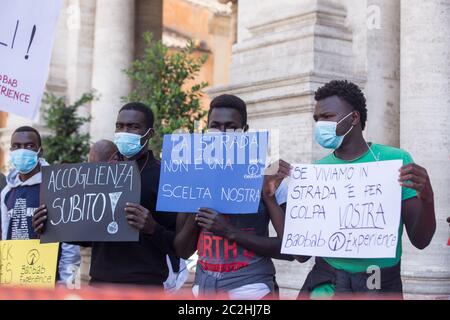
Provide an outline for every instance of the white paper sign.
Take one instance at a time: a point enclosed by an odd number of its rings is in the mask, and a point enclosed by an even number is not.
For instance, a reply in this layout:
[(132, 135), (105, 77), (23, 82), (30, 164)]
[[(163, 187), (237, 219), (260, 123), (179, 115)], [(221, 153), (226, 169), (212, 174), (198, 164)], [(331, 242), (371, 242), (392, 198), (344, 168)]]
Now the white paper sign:
[(281, 253), (289, 254), (326, 257), (359, 258), (395, 258), (401, 210), (401, 187), (398, 182), (399, 170), (402, 165), (402, 160), (387, 161), (344, 165), (295, 165), (290, 178), (286, 214), (285, 226)]
[(48, 73), (55, 30), (61, 2), (60, 0), (2, 0), (0, 6), (0, 110), (13, 113), (20, 116), (33, 119), (40, 105), (43, 92)]

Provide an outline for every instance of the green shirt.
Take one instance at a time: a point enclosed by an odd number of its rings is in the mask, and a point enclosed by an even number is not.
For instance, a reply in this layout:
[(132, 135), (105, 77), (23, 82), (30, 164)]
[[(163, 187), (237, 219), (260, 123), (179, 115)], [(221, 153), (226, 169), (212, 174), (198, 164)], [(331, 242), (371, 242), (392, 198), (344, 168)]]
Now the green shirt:
[[(379, 161), (398, 160), (402, 160), (404, 165), (414, 162), (409, 153), (401, 149), (393, 147), (377, 144), (371, 144), (372, 153), (369, 149), (363, 156), (351, 161), (348, 161), (337, 158), (334, 154), (334, 152), (327, 156), (316, 162), (318, 164), (339, 164), (362, 163), (372, 162), (376, 161), (374, 154), (378, 159)], [(402, 246), (401, 239), (403, 232), (403, 223), (401, 219), (399, 229), (398, 242), (396, 252), (396, 258), (390, 258), (361, 259), (355, 258), (324, 258), (325, 261), (336, 269), (343, 270), (351, 273), (362, 272), (366, 272), (368, 267), (372, 265), (376, 265), (382, 268), (394, 266), (399, 263), (402, 253)], [(416, 191), (412, 189), (403, 187), (402, 190), (402, 200), (410, 199), (416, 196)], [(312, 296), (320, 295), (321, 290), (327, 297), (330, 289), (330, 285), (323, 285), (316, 288), (311, 295)]]

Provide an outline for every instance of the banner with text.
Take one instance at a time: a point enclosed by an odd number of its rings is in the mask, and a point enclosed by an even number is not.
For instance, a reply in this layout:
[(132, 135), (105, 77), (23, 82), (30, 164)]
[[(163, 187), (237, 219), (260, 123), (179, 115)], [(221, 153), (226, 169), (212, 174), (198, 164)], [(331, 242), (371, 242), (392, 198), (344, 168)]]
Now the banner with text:
[(268, 132), (231, 133), (220, 133), (216, 132), (201, 134), (173, 134), (164, 136), (161, 171), (157, 205), (157, 211), (184, 212), (196, 213), (199, 207), (208, 207), (225, 214), (246, 214), (257, 213), (260, 200), (266, 158), (268, 139)]
[(57, 20), (60, 9), (61, 0), (41, 0), (37, 1), (21, 0), (2, 0), (0, 7), (0, 19), (1, 23), (0, 34), (0, 110), (16, 114), (20, 116), (33, 119), (38, 111), (47, 78)]
[(67, 164), (42, 167), (42, 182), (40, 191), (41, 203), (46, 205), (48, 215), (45, 232), (41, 237), (41, 242), (105, 241), (139, 241), (139, 232), (128, 224), (124, 210), (127, 202), (140, 203), (141, 186), (140, 175), (136, 162), (123, 162), (113, 163), (93, 163)]
[(54, 288), (55, 284), (58, 252), (59, 243), (40, 244), (38, 240), (8, 240), (6, 241), (0, 241), (0, 285)]
[(395, 258), (397, 244), (401, 210), (401, 187), (398, 182), (399, 170), (402, 165), (402, 160), (340, 165), (295, 165), (290, 178), (284, 231), (281, 252), (288, 254), (327, 257), (356, 258)]

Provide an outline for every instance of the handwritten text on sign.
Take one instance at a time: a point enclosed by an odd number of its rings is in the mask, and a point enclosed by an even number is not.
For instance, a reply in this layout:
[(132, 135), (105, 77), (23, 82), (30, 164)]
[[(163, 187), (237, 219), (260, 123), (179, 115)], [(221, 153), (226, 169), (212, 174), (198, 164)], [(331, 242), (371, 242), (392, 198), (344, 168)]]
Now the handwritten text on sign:
[(140, 203), (140, 174), (135, 162), (120, 162), (112, 164), (102, 163), (91, 163), (49, 166), (42, 167), (43, 182), (41, 186), (41, 202), (47, 205), (48, 215), (45, 232), (41, 237), (41, 242), (97, 241), (138, 241), (138, 232), (127, 223), (124, 209), (127, 202)]
[(312, 256), (353, 258), (391, 258), (395, 256), (397, 246), (401, 207), (401, 188), (398, 182), (399, 168), (403, 165), (401, 160), (346, 165), (296, 165), (293, 170), (290, 179), (282, 248), (282, 253)]
[(157, 211), (195, 212), (201, 207), (209, 207), (226, 214), (242, 214), (257, 213), (259, 204), (266, 157), (268, 136), (268, 132), (252, 132), (248, 133), (218, 133), (196, 134), (173, 134), (164, 136), (163, 151), (157, 207)]
[(58, 250), (59, 244), (55, 243), (47, 244), (40, 244), (38, 240), (10, 240), (6, 241), (0, 241), (0, 284), (3, 285), (52, 288), (55, 284)]
[(37, 1), (21, 0), (2, 0), (0, 7), (0, 19), (1, 23), (0, 34), (0, 106), (1, 110), (29, 118), (34, 118), (41, 102), (41, 98), (47, 77), (56, 25), (60, 7), (61, 0), (41, 0)]

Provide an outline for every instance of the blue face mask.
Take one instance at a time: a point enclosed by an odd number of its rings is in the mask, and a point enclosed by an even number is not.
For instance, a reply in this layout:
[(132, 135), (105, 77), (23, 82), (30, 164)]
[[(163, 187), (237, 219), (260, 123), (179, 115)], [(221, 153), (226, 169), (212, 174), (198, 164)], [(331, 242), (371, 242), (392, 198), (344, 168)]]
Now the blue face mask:
[(142, 136), (136, 134), (124, 132), (116, 132), (114, 138), (114, 142), (118, 149), (121, 154), (127, 158), (131, 158), (141, 151), (144, 146), (145, 146), (147, 142), (141, 145), (141, 139), (149, 132), (151, 128)]
[(20, 173), (25, 174), (29, 173), (37, 166), (38, 162), (38, 154), (40, 149), (36, 152), (31, 150), (25, 149), (18, 149), (10, 152), (10, 156), (12, 164)]
[(314, 135), (316, 142), (323, 147), (329, 149), (338, 149), (341, 145), (346, 135), (353, 129), (353, 125), (344, 135), (338, 136), (336, 132), (337, 126), (340, 123), (352, 114), (354, 113), (352, 112), (346, 116), (338, 122), (324, 121), (318, 121), (315, 126)]

